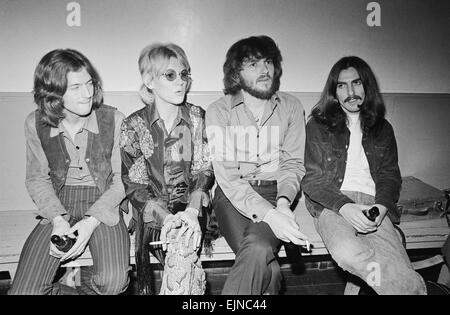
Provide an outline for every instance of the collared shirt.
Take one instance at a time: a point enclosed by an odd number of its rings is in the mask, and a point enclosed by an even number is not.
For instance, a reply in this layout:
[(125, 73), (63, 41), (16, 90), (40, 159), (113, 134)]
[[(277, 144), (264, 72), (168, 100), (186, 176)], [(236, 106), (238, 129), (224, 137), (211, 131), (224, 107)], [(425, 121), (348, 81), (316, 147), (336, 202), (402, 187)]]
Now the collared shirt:
[(52, 127), (50, 130), (50, 137), (55, 137), (62, 133), (67, 151), (70, 157), (70, 163), (66, 179), (66, 185), (76, 185), (95, 186), (95, 183), (90, 173), (84, 157), (86, 152), (87, 144), (87, 136), (88, 132), (98, 134), (99, 132), (96, 116), (95, 110), (86, 121), (82, 129), (77, 132), (73, 140), (62, 122), (57, 128)]
[[(44, 218), (50, 221), (56, 216), (68, 214), (66, 210), (61, 203), (55, 192), (50, 179), (48, 162), (37, 133), (35, 123), (35, 112), (31, 112), (27, 117), (25, 123), (26, 151), (27, 158), (26, 173), (26, 186), (31, 197), (36, 204), (40, 215)], [(86, 120), (82, 129), (75, 134), (75, 139), (72, 139), (61, 122), (57, 128), (51, 128), (50, 133), (50, 137), (54, 137), (63, 132), (64, 142), (71, 161), (67, 175), (66, 185), (77, 186), (81, 185), (86, 186), (95, 186), (94, 182), (84, 158), (85, 156), (88, 133), (98, 133), (99, 131), (95, 110)], [(96, 201), (86, 213), (87, 215), (96, 217), (99, 221), (109, 225), (114, 225), (105, 217), (110, 217), (106, 213), (117, 207), (125, 196), (123, 186), (120, 179), (120, 152), (119, 147), (120, 127), (124, 118), (124, 114), (115, 110), (114, 143), (111, 159), (111, 165), (113, 173), (113, 178), (112, 183), (108, 190)]]
[[(123, 165), (122, 178), (127, 196), (135, 209), (145, 214), (147, 222), (153, 222), (160, 227), (168, 214), (183, 210), (190, 201), (191, 193), (197, 190), (208, 192), (214, 181), (214, 177), (208, 151), (204, 120), (204, 110), (199, 107), (187, 103), (179, 106), (177, 116), (171, 128), (168, 132), (154, 105), (148, 105), (127, 117), (123, 122), (120, 142)], [(200, 205), (191, 205), (199, 210)]]
[(305, 173), (303, 160), (305, 139), (305, 120), (303, 107), (299, 100), (290, 94), (279, 92), (275, 93), (266, 105), (262, 118), (257, 122), (249, 109), (244, 102), (243, 96), (241, 92), (234, 95), (226, 95), (208, 107), (206, 117), (208, 139), (213, 160), (213, 167), (217, 182), (227, 197), (238, 211), (255, 222), (260, 222), (273, 206), (266, 200), (256, 193), (248, 182), (250, 180), (277, 180), (277, 198), (284, 196), (292, 202), (295, 198), (300, 189), (300, 182)]

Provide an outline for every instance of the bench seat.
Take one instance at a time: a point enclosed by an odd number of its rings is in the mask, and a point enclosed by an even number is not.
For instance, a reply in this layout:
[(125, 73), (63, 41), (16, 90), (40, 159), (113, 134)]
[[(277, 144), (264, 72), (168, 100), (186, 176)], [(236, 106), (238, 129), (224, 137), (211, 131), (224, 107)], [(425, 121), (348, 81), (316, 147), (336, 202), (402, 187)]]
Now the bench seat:
[[(22, 247), (27, 237), (37, 223), (34, 212), (30, 210), (19, 210), (15, 211), (0, 211), (0, 271), (9, 271), (12, 278), (14, 276)], [(423, 220), (419, 219), (409, 220), (407, 216), (403, 216), (400, 226), (405, 235), (406, 239), (407, 249), (441, 248), (450, 232), (449, 226), (445, 217), (439, 217), (432, 219), (424, 218)], [(295, 213), (302, 232), (308, 236), (313, 247), (310, 253), (304, 253), (305, 256), (325, 255), (329, 254), (314, 227), (313, 219), (306, 209), (303, 200), (300, 200)], [(212, 256), (208, 256), (203, 252), (201, 256), (201, 261), (214, 261), (233, 260), (235, 256), (223, 237), (214, 242)], [(84, 254), (77, 259), (64, 265), (66, 267), (77, 267), (91, 265), (92, 261), (88, 248)], [(130, 263), (134, 265), (134, 237), (131, 237), (131, 242)], [(280, 252), (280, 257), (286, 256), (283, 248)], [(152, 257), (150, 262), (157, 263), (156, 259)], [(130, 218), (127, 214), (125, 219), (127, 223)]]

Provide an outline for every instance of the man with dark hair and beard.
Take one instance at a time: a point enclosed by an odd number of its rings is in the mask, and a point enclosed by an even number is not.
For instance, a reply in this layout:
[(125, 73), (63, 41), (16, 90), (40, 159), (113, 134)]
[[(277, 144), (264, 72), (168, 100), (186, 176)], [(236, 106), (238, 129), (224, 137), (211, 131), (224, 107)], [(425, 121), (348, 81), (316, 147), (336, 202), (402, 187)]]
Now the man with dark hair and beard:
[(244, 38), (236, 43), (228, 50), (223, 68), (224, 74), (224, 96), (209, 106), (206, 113), (207, 133), (217, 184), (213, 201), (213, 207), (218, 219), (220, 231), (236, 255), (235, 262), (225, 283), (222, 293), (227, 295), (246, 294), (258, 295), (265, 294), (277, 294), (280, 288), (281, 278), (280, 266), (276, 260), (276, 256), (283, 241), (299, 245), (308, 245), (308, 239), (300, 230), (291, 210), (291, 205), (300, 189), (300, 182), (305, 172), (303, 163), (305, 134), (305, 122), (303, 106), (297, 98), (286, 93), (278, 92), (282, 72), (281, 63), (282, 59), (280, 51), (274, 41), (266, 36)]
[[(333, 259), (345, 270), (361, 278), (379, 294), (426, 294), (426, 285), (422, 278), (413, 268), (393, 224), (400, 222), (400, 214), (396, 208), (401, 186), (401, 177), (399, 167), (396, 141), (392, 127), (385, 118), (385, 106), (375, 77), (369, 65), (360, 58), (351, 56), (342, 58), (332, 68), (318, 104), (314, 106), (306, 128), (305, 166), (306, 173), (302, 181), (302, 189), (306, 198), (306, 206), (314, 218), (316, 228)], [(369, 214), (368, 209), (373, 209), (374, 217)]]

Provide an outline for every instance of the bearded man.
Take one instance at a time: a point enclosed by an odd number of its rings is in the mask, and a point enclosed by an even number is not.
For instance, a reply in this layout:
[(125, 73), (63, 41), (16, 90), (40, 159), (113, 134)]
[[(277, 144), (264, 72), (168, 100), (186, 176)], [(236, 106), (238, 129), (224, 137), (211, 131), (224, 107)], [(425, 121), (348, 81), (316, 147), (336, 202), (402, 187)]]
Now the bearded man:
[(224, 96), (209, 106), (206, 113), (207, 134), (217, 183), (213, 201), (213, 207), (218, 219), (220, 231), (236, 255), (235, 262), (227, 278), (222, 293), (226, 295), (247, 295), (278, 294), (282, 277), (276, 256), (283, 242), (301, 245), (307, 244), (307, 237), (301, 232), (292, 212), (291, 205), (300, 189), (300, 183), (305, 172), (303, 160), (305, 140), (305, 122), (303, 106), (297, 98), (286, 93), (278, 92), (282, 71), (280, 50), (272, 39), (266, 36), (244, 38), (238, 41), (228, 50), (223, 68), (224, 74)]

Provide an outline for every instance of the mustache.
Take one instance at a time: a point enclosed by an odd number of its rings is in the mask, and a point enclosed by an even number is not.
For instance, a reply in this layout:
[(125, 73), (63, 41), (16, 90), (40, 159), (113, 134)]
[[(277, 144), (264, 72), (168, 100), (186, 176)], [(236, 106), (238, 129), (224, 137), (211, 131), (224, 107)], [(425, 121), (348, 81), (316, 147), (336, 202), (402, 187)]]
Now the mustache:
[(362, 98), (360, 96), (356, 95), (352, 96), (350, 96), (345, 99), (344, 102), (348, 102), (354, 100), (362, 100)]
[(268, 75), (262, 75), (257, 78), (256, 82), (265, 81), (273, 78), (271, 77), (273, 76), (271, 76), (267, 74)]

